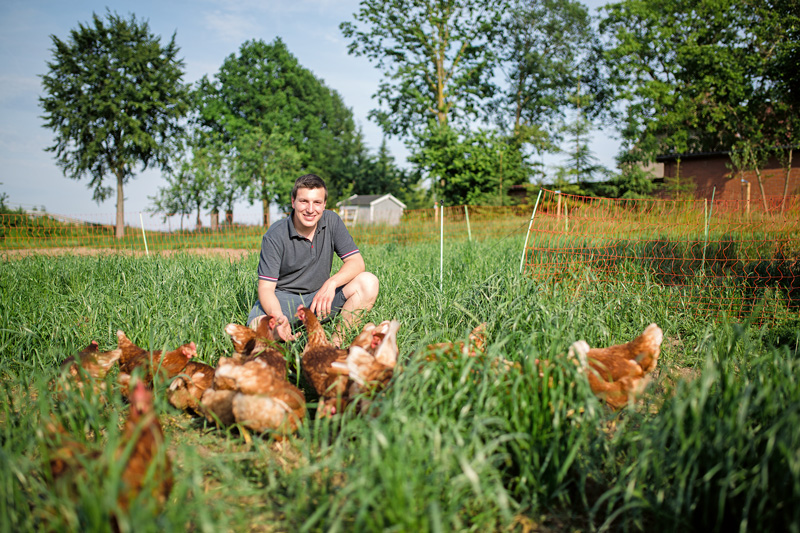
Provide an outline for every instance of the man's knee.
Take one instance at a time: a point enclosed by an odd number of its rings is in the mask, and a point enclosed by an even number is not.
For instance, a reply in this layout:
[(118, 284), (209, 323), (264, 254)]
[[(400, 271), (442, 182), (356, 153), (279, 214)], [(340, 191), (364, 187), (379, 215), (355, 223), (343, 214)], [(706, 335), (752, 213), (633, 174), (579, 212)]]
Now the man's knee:
[(377, 277), (373, 274), (369, 272), (362, 272), (352, 280), (346, 292), (346, 297), (348, 301), (355, 297), (358, 307), (365, 308), (370, 308), (376, 299), (379, 291), (379, 282)]
[(359, 275), (364, 297), (370, 300), (374, 300), (377, 296), (379, 291), (379, 281), (377, 277), (370, 272), (364, 272)]

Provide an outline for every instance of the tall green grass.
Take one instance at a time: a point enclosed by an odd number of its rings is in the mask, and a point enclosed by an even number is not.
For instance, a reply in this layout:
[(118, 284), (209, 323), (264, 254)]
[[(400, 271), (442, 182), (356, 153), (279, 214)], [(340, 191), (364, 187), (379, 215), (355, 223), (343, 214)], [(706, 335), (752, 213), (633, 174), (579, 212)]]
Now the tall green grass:
[[(48, 389), (60, 361), (95, 339), (103, 350), (116, 347), (115, 330), (122, 329), (139, 345), (159, 350), (194, 340), (201, 360), (213, 364), (231, 349), (223, 328), (229, 321), (243, 323), (256, 296), (256, 253), (240, 261), (182, 256), (31, 257), (0, 263), (0, 454), (0, 528), (8, 531), (103, 530), (116, 515), (129, 530), (404, 531), (520, 530), (534, 523), (549, 529), (674, 531), (796, 529), (798, 521), (800, 425), (796, 322), (778, 332), (746, 324), (716, 323), (666, 305), (665, 289), (652, 278), (643, 283), (600, 282), (591, 271), (575, 270), (556, 283), (535, 281), (518, 276), (521, 238), (448, 245), (441, 288), (437, 245), (363, 247), (367, 267), (381, 279), (381, 295), (366, 320), (400, 319), (401, 371), (367, 414), (348, 412), (330, 421), (310, 418), (292, 439), (276, 444), (267, 435), (247, 444), (236, 429), (219, 430), (170, 407), (163, 397), (164, 382), (157, 385), (157, 405), (173, 459), (176, 487), (166, 508), (156, 513), (143, 498), (134, 514), (122, 515), (114, 508), (119, 485), (112, 456), (127, 409), (109, 376), (109, 402), (72, 395), (59, 402)], [(666, 333), (659, 370), (642, 403), (614, 413), (599, 403), (563, 353), (579, 338), (597, 347), (629, 341), (655, 320)], [(63, 421), (72, 436), (101, 455), (87, 464), (88, 480), (73, 492), (48, 482), (47, 461), (53, 442), (41, 427), (51, 416)], [(480, 322), (487, 322), (487, 358), (431, 363), (415, 353), (429, 343), (463, 339)], [(290, 346), (290, 377), (304, 386), (295, 366), (303, 341)], [(522, 371), (501, 371), (493, 361), (499, 357), (520, 363)], [(540, 379), (534, 359), (551, 361)]]

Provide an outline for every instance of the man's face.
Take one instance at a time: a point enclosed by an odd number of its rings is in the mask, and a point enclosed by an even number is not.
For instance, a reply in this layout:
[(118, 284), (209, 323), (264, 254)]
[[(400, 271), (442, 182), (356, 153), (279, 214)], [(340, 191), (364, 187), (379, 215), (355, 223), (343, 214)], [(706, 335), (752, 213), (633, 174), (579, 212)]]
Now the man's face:
[(311, 189), (305, 188), (298, 189), (296, 197), (292, 201), (292, 206), (295, 212), (295, 223), (307, 229), (314, 229), (322, 215), (325, 208), (325, 188), (319, 188)]

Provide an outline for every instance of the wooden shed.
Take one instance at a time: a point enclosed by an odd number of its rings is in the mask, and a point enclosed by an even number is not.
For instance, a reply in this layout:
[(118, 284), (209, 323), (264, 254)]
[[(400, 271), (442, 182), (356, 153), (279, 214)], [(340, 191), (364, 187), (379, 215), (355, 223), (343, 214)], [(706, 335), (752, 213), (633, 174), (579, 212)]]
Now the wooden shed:
[(406, 205), (391, 194), (382, 195), (354, 195), (337, 203), (340, 215), (347, 225), (369, 224), (380, 223), (391, 225), (399, 224)]

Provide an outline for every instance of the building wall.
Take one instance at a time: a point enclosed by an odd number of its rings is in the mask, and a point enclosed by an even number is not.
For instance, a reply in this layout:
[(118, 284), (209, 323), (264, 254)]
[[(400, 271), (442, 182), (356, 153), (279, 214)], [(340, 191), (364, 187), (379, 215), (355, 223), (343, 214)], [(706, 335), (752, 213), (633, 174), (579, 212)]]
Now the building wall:
[[(726, 155), (712, 155), (710, 156), (696, 157), (690, 156), (680, 161), (680, 172), (682, 177), (692, 178), (695, 185), (694, 197), (711, 199), (713, 190), (715, 199), (725, 202), (738, 202), (744, 200), (744, 190), (742, 178), (750, 183), (750, 205), (762, 205), (761, 191), (754, 170), (741, 173), (730, 169), (730, 158)], [(776, 158), (771, 158), (761, 171), (761, 177), (764, 188), (764, 194), (770, 204), (779, 203), (784, 193), (786, 170)], [(788, 190), (788, 195), (800, 195), (800, 150), (793, 158)], [(677, 172), (677, 161), (664, 161), (664, 179), (674, 178)]]
[(383, 223), (391, 225), (397, 225), (400, 223), (400, 219), (402, 215), (403, 209), (392, 201), (387, 200), (375, 205), (373, 209), (373, 222), (378, 223)]

